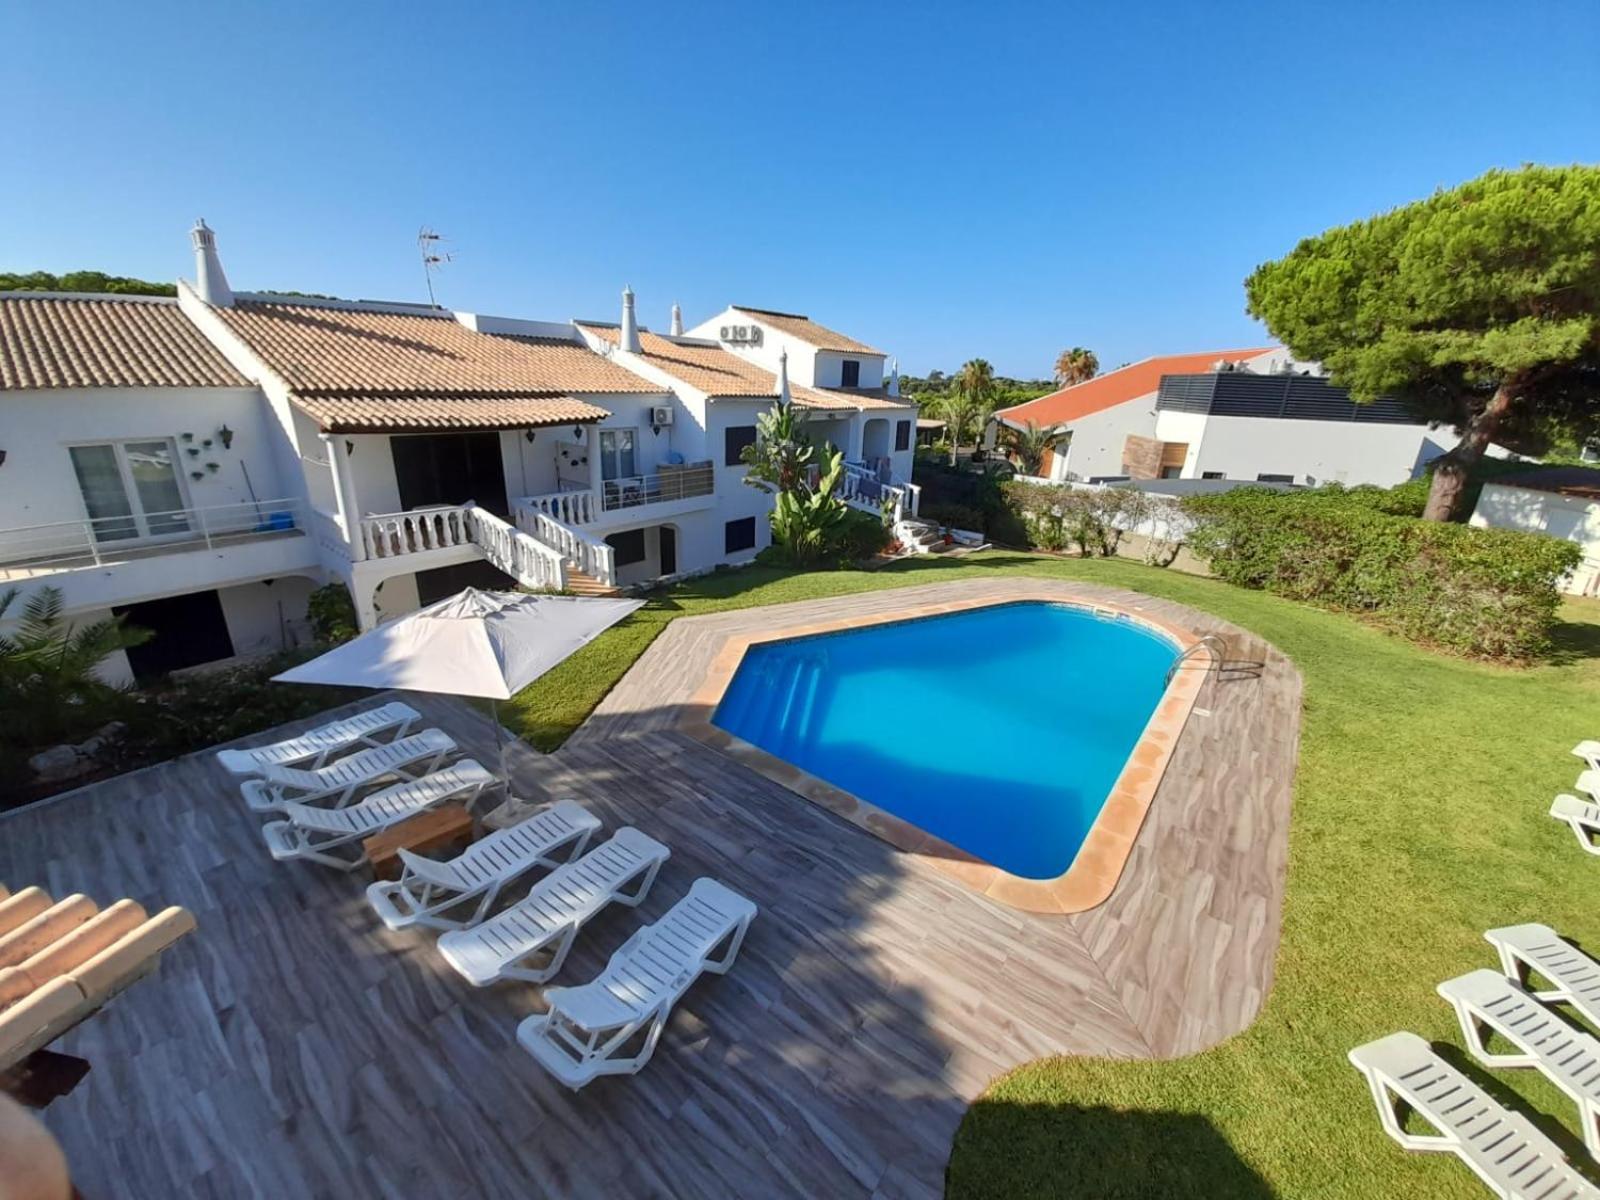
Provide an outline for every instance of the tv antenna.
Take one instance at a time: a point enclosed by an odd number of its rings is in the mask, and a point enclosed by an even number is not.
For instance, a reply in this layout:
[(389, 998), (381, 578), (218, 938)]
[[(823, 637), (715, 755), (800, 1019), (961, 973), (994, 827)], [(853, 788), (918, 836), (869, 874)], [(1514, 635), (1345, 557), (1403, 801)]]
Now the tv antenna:
[(444, 236), (424, 224), (419, 230), (417, 241), (427, 284), (430, 306), (437, 307), (434, 291), (433, 280), (435, 272), (453, 260), (453, 254), (443, 249)]

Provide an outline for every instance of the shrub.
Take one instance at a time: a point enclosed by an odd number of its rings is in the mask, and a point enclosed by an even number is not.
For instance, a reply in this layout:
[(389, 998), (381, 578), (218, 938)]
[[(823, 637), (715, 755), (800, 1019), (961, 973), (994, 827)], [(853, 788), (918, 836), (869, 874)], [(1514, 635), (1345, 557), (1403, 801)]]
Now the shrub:
[(1144, 494), (1128, 488), (1083, 489), (1013, 480), (1001, 485), (1008, 503), (1027, 530), (1029, 544), (1047, 550), (1063, 550), (1075, 545), (1084, 557), (1115, 555), (1124, 532), (1149, 517), (1151, 502)]
[(341, 582), (333, 582), (313, 591), (308, 598), (308, 617), (315, 642), (325, 645), (336, 645), (350, 640), (356, 636), (359, 630), (356, 610), (347, 587)]
[(273, 683), (270, 678), (315, 654), (314, 650), (283, 653), (235, 667), (170, 678), (129, 696), (131, 703), (125, 714), (127, 726), (116, 748), (119, 769), (127, 770), (190, 752), (314, 714), (371, 693), (360, 689)]
[(1248, 487), (1220, 495), (1191, 497), (1183, 507), (1196, 521), (1189, 546), (1222, 580), (1330, 608), (1365, 614), (1411, 640), (1468, 655), (1504, 661), (1524, 661), (1544, 651), (1559, 607), (1558, 582), (1582, 557), (1577, 544), (1537, 535), (1417, 520), (1387, 511), (1410, 503), (1407, 489), (1326, 489), (1286, 494)]
[(833, 532), (830, 554), (841, 566), (849, 566), (872, 558), (887, 547), (891, 539), (890, 531), (881, 519), (865, 512), (852, 509), (847, 511), (844, 519)]

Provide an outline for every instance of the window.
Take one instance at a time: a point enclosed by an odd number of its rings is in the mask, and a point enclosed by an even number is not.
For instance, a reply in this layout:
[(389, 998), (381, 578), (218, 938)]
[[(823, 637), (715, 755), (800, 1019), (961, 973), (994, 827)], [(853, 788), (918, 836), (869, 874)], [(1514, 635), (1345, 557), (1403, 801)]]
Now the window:
[(610, 535), (605, 538), (606, 543), (615, 550), (614, 558), (615, 566), (620, 567), (642, 562), (646, 559), (645, 538), (645, 530), (639, 529)]
[(635, 431), (630, 429), (601, 430), (599, 434), (602, 479), (607, 481), (636, 476)]
[(1291, 474), (1260, 473), (1257, 477), (1257, 482), (1293, 484), (1295, 477)]
[(167, 439), (72, 446), (68, 450), (97, 542), (161, 536), (187, 532), (189, 524), (176, 466), (178, 455), (173, 441)]
[(904, 451), (910, 448), (912, 433), (912, 422), (908, 420), (902, 420), (897, 423), (896, 427), (894, 447), (896, 451)]
[(848, 388), (859, 386), (860, 364), (858, 360), (847, 360), (842, 361), (841, 368), (841, 386)]
[(745, 447), (753, 445), (756, 441), (756, 426), (733, 426), (725, 429), (725, 466), (738, 466), (742, 464), (742, 453)]
[(1175, 466), (1169, 465), (1161, 467), (1159, 477), (1160, 479), (1176, 479), (1181, 477), (1182, 466)]
[(725, 526), (725, 553), (729, 554), (754, 548), (756, 537), (755, 517), (748, 517), (727, 522)]
[(1221, 471), (1207, 471), (1202, 473), (1201, 478), (1208, 480), (1225, 478), (1225, 473)]

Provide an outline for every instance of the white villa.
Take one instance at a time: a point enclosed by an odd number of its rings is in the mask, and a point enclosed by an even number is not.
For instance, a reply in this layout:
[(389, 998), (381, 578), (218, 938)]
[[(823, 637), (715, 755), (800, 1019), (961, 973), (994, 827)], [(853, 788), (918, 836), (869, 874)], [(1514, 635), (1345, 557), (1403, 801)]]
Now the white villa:
[(741, 450), (754, 440), (756, 417), (783, 395), (809, 413), (812, 436), (846, 452), (846, 498), (864, 511), (916, 512), (911, 466), (916, 417), (883, 353), (796, 314), (733, 306), (685, 334), (675, 305), (668, 335), (640, 328), (627, 290), (618, 323), (515, 320), (417, 305), (334, 301), (231, 291), (209, 227), (195, 227), (196, 284), (179, 283), (177, 299), (26, 292), (0, 294), (0, 389), (6, 414), (0, 444), (0, 587), (59, 587), (69, 616), (86, 619), (122, 612), (158, 636), (107, 664), (120, 681), (281, 648), (303, 638), (308, 595), (333, 579), (348, 584), (363, 628), (473, 584), (599, 591), (748, 561), (768, 543), (769, 496), (742, 483)]
[(1062, 436), (1040, 473), (1055, 482), (1174, 479), (1225, 480), (1311, 485), (1335, 482), (1391, 486), (1417, 476), (1428, 462), (1451, 449), (1458, 439), (1448, 428), (1432, 429), (1391, 399), (1358, 406), (1345, 391), (1330, 384), (1316, 364), (1295, 362), (1283, 348), (1263, 347), (1162, 356), (1137, 362), (995, 414), (986, 436), (993, 447), (999, 425), (1059, 430)]

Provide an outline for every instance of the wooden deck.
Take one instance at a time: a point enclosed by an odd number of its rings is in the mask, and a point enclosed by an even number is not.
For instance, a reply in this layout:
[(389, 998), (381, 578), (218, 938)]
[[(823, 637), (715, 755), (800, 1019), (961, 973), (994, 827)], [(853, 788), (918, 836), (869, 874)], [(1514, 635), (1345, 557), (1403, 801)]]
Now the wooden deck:
[[(57, 1045), (95, 1064), (79, 1090), (46, 1111), (87, 1197), (194, 1196), (937, 1196), (952, 1134), (968, 1102), (996, 1073), (1048, 1053), (1159, 1057), (1191, 1053), (1244, 1027), (1265, 998), (1277, 944), (1299, 708), (1299, 676), (1281, 655), (1252, 636), (1181, 606), (1082, 584), (1062, 590), (1138, 605), (1199, 632), (1224, 632), (1236, 664), (1190, 720), (1120, 883), (1107, 904), (1072, 916), (1034, 916), (989, 901), (672, 728), (693, 659), (730, 627), (882, 608), (992, 586), (985, 580), (697, 618), (673, 623), (566, 748), (547, 758), (517, 744), (511, 762), (520, 796), (576, 796), (612, 827), (629, 822), (670, 844), (674, 854), (640, 913), (614, 908), (588, 926), (561, 980), (587, 978), (638, 923), (664, 911), (699, 874), (716, 875), (762, 908), (733, 972), (701, 980), (683, 1001), (651, 1064), (636, 1078), (602, 1080), (576, 1096), (554, 1085), (513, 1042), (516, 1021), (541, 1006), (537, 989), (517, 984), (475, 991), (442, 965), (427, 934), (389, 934), (363, 903), (364, 877), (269, 860), (257, 824), (208, 754), (133, 773), (0, 819), (0, 881), (190, 907), (200, 930), (169, 952), (162, 969)], [(427, 717), (491, 762), (492, 728), (457, 701), (422, 698)]]

